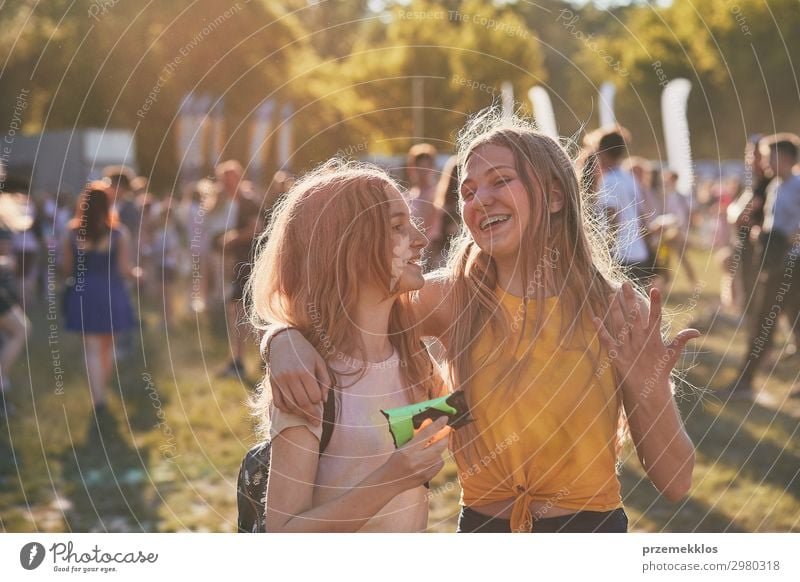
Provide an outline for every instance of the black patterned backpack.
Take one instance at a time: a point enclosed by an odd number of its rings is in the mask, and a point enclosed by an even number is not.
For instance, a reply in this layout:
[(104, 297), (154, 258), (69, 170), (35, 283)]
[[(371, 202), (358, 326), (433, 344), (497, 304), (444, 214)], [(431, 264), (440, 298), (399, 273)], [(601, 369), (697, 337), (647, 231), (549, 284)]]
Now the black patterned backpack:
[[(267, 440), (252, 447), (245, 455), (240, 467), (237, 483), (238, 533), (267, 533), (265, 511), (267, 488), (271, 454), (271, 442)], [(319, 453), (321, 457), (329, 443), (333, 432), (336, 413), (336, 399), (332, 390), (323, 408), (323, 422)]]

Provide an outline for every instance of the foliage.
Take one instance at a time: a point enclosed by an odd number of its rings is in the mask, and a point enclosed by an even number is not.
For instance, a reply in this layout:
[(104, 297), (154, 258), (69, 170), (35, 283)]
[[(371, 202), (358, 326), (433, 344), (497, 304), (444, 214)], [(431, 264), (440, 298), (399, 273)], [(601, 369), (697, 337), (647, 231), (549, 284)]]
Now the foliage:
[[(160, 3), (7, 0), (0, 9), (0, 74), (4, 89), (0, 94), (0, 127), (10, 127), (19, 91), (31, 91), (22, 121), (27, 132), (92, 126), (135, 128), (141, 169), (163, 187), (172, 184), (175, 172), (175, 115), (182, 96), (192, 89), (225, 98), (227, 139), (225, 157), (247, 158), (248, 121), (254, 108), (267, 96), (294, 103), (297, 112), (294, 167), (300, 170), (335, 153), (399, 153), (417, 139), (431, 140), (446, 151), (465, 116), (499, 98), (499, 85), (507, 80), (513, 84), (518, 105), (527, 111), (527, 89), (538, 83), (549, 89), (561, 132), (568, 136), (597, 124), (597, 88), (604, 80), (618, 85), (617, 118), (635, 131), (637, 153), (656, 157), (661, 150), (660, 94), (665, 81), (682, 75), (693, 82), (689, 113), (695, 157), (738, 158), (746, 134), (798, 128), (800, 124), (798, 68), (800, 45), (793, 40), (800, 23), (796, 0), (708, 0), (700, 5), (689, 0), (676, 0), (668, 6), (643, 2), (607, 10), (589, 4), (581, 7), (558, 0), (485, 2), (477, 0), (417, 0), (366, 2), (238, 0), (230, 4), (207, 0)], [(413, 79), (422, 79), (422, 135), (415, 134)], [(158, 94), (145, 116), (137, 115), (160, 82)]]

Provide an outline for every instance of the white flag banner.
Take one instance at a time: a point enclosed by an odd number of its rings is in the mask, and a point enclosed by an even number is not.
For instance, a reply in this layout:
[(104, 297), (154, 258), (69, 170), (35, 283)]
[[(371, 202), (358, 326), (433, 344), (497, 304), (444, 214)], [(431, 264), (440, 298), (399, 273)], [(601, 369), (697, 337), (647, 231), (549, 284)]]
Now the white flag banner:
[(551, 100), (548, 93), (545, 88), (537, 85), (530, 89), (528, 95), (533, 107), (534, 117), (541, 132), (553, 138), (558, 138), (558, 130)]
[(209, 142), (210, 147), (209, 152), (209, 166), (215, 166), (220, 162), (224, 145), (224, 101), (221, 97), (213, 106), (211, 114), (211, 136)]
[(514, 97), (513, 86), (509, 81), (504, 81), (501, 85), (501, 94), (502, 114), (504, 118), (508, 119), (512, 117), (514, 112)]
[(687, 79), (677, 78), (669, 82), (662, 93), (661, 99), (662, 117), (667, 157), (669, 168), (678, 173), (678, 191), (685, 195), (691, 195), (694, 182), (694, 172), (687, 116), (687, 106), (689, 94), (691, 90), (691, 83)]
[(614, 102), (616, 90), (614, 83), (607, 81), (601, 84), (599, 92), (599, 107), (600, 127), (606, 127), (616, 125), (616, 119), (614, 107)]
[(196, 100), (195, 117), (195, 121), (197, 129), (197, 133), (191, 143), (190, 149), (190, 153), (188, 157), (197, 168), (204, 168), (206, 149), (206, 145), (211, 136), (211, 119), (210, 114), (213, 103), (213, 98), (209, 95), (202, 95)]
[(188, 156), (192, 141), (196, 137), (197, 129), (194, 124), (195, 122), (194, 114), (196, 98), (191, 92), (185, 95), (179, 107), (177, 129), (176, 158), (179, 164), (181, 176), (187, 181), (195, 179), (191, 165)]
[(187, 135), (186, 149), (184, 150), (182, 166), (185, 170), (184, 175), (190, 180), (199, 180), (204, 160), (204, 147), (206, 132), (206, 126), (205, 121), (211, 105), (211, 100), (209, 96), (202, 95), (193, 97), (188, 110)]
[(287, 102), (283, 106), (281, 110), (281, 119), (278, 136), (278, 167), (285, 170), (289, 168), (290, 162), (294, 147), (293, 123), (294, 109), (292, 104)]
[(249, 166), (250, 172), (256, 180), (259, 180), (264, 170), (264, 160), (265, 148), (268, 141), (275, 109), (275, 103), (274, 99), (266, 99), (255, 109), (254, 118), (250, 123), (249, 156)]

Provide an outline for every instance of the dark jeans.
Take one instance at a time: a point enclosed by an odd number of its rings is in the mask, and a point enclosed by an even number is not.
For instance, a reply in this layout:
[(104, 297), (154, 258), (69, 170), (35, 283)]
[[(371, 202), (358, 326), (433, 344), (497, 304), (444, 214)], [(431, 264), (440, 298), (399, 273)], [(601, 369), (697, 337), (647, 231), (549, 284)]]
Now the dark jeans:
[(761, 259), (760, 246), (750, 241), (749, 236), (750, 228), (740, 228), (740, 235), (733, 255), (735, 259), (732, 265), (732, 275), (740, 280), (744, 294), (746, 316), (752, 317), (757, 309), (756, 290), (758, 278), (758, 270)]
[[(582, 511), (570, 515), (540, 519), (534, 521), (533, 532), (538, 533), (626, 533), (628, 524), (627, 516), (623, 508), (606, 512)], [(511, 533), (510, 520), (491, 517), (482, 514), (468, 507), (462, 507), (459, 519), (457, 533)]]
[(763, 269), (759, 276), (756, 292), (756, 308), (753, 313), (748, 352), (742, 370), (741, 379), (743, 383), (750, 383), (760, 363), (771, 347), (778, 317), (782, 315), (787, 316), (797, 338), (798, 331), (798, 283), (794, 272), (800, 265), (800, 258), (795, 255), (799, 249), (790, 247), (790, 241), (779, 233), (775, 232), (761, 236), (765, 248)]

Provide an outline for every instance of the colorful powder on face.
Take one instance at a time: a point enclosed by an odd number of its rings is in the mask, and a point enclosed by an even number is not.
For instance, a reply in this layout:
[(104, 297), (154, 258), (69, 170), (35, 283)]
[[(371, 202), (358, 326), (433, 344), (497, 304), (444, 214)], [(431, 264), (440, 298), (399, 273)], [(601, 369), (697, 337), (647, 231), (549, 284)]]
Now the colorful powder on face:
[(411, 248), (411, 238), (407, 235), (403, 235), (393, 248), (393, 255), (391, 269), (390, 291), (394, 291), (401, 277), (403, 270), (408, 262), (413, 257), (413, 252)]

